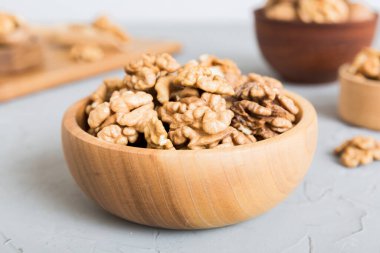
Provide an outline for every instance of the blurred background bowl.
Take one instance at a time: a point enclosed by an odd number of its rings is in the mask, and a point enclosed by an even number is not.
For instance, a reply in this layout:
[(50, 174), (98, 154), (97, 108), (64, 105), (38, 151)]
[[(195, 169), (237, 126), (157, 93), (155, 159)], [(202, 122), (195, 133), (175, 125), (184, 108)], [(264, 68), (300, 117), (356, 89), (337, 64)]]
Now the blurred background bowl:
[(339, 67), (343, 64), (351, 61), (354, 57), (363, 47), (370, 46), (374, 38), (378, 17), (377, 13), (373, 18), (365, 21), (351, 22), (336, 24), (308, 24), (300, 22), (279, 21), (267, 18), (263, 9), (259, 9), (254, 12), (255, 19), (256, 35), (261, 52), (270, 65), (286, 80), (295, 83), (323, 83), (333, 81), (337, 79)]
[(347, 122), (354, 125), (380, 131), (380, 81), (370, 80), (363, 77), (355, 76), (348, 71), (349, 65), (345, 64), (340, 69), (339, 74), (340, 84), (339, 107), (339, 114), (342, 119)]

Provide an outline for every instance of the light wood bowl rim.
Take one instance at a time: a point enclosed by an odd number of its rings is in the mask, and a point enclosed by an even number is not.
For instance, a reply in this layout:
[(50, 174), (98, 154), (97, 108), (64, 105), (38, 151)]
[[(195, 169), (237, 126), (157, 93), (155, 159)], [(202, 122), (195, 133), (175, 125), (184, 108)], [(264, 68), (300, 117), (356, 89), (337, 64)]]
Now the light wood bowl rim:
[(80, 127), (76, 119), (77, 117), (77, 112), (80, 107), (90, 99), (88, 97), (78, 101), (71, 106), (69, 108), (65, 113), (62, 122), (62, 128), (66, 129), (71, 135), (83, 142), (103, 148), (125, 153), (134, 154), (138, 154), (155, 155), (159, 154), (166, 155), (187, 155), (202, 154), (207, 155), (235, 152), (239, 152), (261, 146), (268, 145), (275, 145), (275, 143), (286, 140), (297, 134), (302, 132), (302, 129), (306, 128), (316, 120), (317, 116), (316, 112), (312, 104), (304, 98), (292, 92), (286, 91), (286, 95), (293, 99), (300, 109), (300, 118), (297, 124), (293, 128), (286, 132), (269, 139), (250, 144), (224, 148), (220, 149), (187, 150), (161, 150), (128, 146), (119, 145), (102, 141), (95, 137), (89, 134)]
[(298, 20), (294, 21), (289, 21), (279, 20), (267, 18), (265, 14), (264, 13), (264, 7), (260, 7), (253, 10), (253, 13), (255, 17), (262, 21), (264, 21), (268, 23), (279, 24), (286, 24), (294, 26), (302, 27), (315, 28), (324, 28), (339, 29), (343, 27), (350, 27), (361, 26), (366, 24), (370, 24), (374, 22), (377, 22), (379, 15), (377, 11), (373, 9), (372, 8), (373, 15), (374, 13), (373, 18), (365, 20), (355, 21), (350, 21), (338, 23), (306, 23)]
[(374, 80), (368, 79), (364, 77), (356, 76), (348, 71), (349, 67), (350, 64), (348, 63), (344, 64), (339, 68), (339, 77), (344, 80), (348, 81), (348, 83), (352, 83), (356, 85), (360, 85), (364, 87), (363, 88), (367, 87), (378, 88), (380, 93), (380, 80)]

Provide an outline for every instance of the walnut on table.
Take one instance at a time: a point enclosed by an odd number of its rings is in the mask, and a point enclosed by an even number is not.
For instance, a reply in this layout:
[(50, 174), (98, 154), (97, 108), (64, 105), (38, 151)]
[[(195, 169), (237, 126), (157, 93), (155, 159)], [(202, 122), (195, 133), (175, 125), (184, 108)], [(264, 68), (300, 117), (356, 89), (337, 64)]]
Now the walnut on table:
[(380, 142), (371, 137), (358, 136), (345, 142), (334, 150), (335, 155), (339, 156), (341, 164), (348, 168), (353, 168), (357, 167), (361, 165), (366, 165), (373, 162), (375, 160), (380, 160)]
[(45, 35), (51, 43), (55, 44), (62, 47), (71, 47), (78, 44), (88, 44), (95, 45), (105, 50), (110, 51), (123, 51), (127, 42), (129, 41), (129, 37), (120, 27), (113, 23), (105, 16), (101, 16), (93, 22), (89, 24), (70, 24), (58, 26), (53, 28), (42, 32), (45, 32)]
[(93, 62), (98, 61), (104, 58), (104, 51), (98, 46), (90, 44), (77, 44), (79, 45), (74, 45), (70, 50), (69, 55), (72, 60), (80, 62)]
[(129, 36), (124, 32), (122, 28), (121, 28), (117, 25), (111, 22), (109, 18), (106, 16), (99, 16), (92, 24), (92, 26), (97, 29), (104, 31), (111, 34), (120, 40), (125, 42), (129, 41)]
[(366, 48), (357, 54), (357, 55), (350, 66), (348, 71), (352, 74), (359, 76), (361, 76), (369, 79), (380, 80), (380, 52), (374, 49), (370, 48)]
[(290, 129), (294, 126), (299, 109), (292, 99), (283, 94), (281, 83), (271, 78), (260, 76), (254, 74), (248, 76), (249, 78), (247, 82), (237, 89), (236, 95), (239, 99), (239, 101), (234, 102), (231, 108), (235, 115), (232, 121), (232, 126), (243, 132), (248, 132), (258, 139), (266, 139), (271, 138)]

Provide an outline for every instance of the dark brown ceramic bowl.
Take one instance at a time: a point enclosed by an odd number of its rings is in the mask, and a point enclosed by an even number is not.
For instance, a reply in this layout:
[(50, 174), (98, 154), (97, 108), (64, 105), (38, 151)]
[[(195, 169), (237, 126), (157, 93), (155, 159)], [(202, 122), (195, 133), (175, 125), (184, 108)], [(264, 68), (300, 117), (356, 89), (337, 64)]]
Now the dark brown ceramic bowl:
[(354, 57), (363, 47), (370, 46), (374, 37), (378, 18), (377, 14), (370, 20), (337, 24), (307, 24), (300, 22), (279, 21), (266, 18), (265, 14), (263, 9), (259, 9), (254, 12), (257, 39), (262, 53), (265, 58), (272, 67), (286, 80), (297, 83), (321, 83), (330, 82), (336, 80), (339, 67), (343, 64), (351, 61)]

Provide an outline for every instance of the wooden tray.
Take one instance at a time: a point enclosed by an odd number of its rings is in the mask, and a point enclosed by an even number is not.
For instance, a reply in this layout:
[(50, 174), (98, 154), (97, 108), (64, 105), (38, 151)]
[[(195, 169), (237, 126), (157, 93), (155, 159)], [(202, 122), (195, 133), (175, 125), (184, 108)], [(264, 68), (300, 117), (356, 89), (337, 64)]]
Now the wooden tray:
[(72, 61), (67, 50), (50, 45), (44, 46), (44, 62), (43, 66), (21, 73), (5, 74), (0, 74), (0, 102), (1, 102), (49, 88), (65, 84), (66, 83), (123, 67), (128, 62), (137, 58), (144, 53), (160, 53), (165, 52), (172, 53), (177, 52), (181, 49), (181, 45), (176, 42), (171, 42), (136, 39), (132, 39), (129, 43), (125, 52), (107, 53), (102, 60), (90, 63), (81, 63)]

